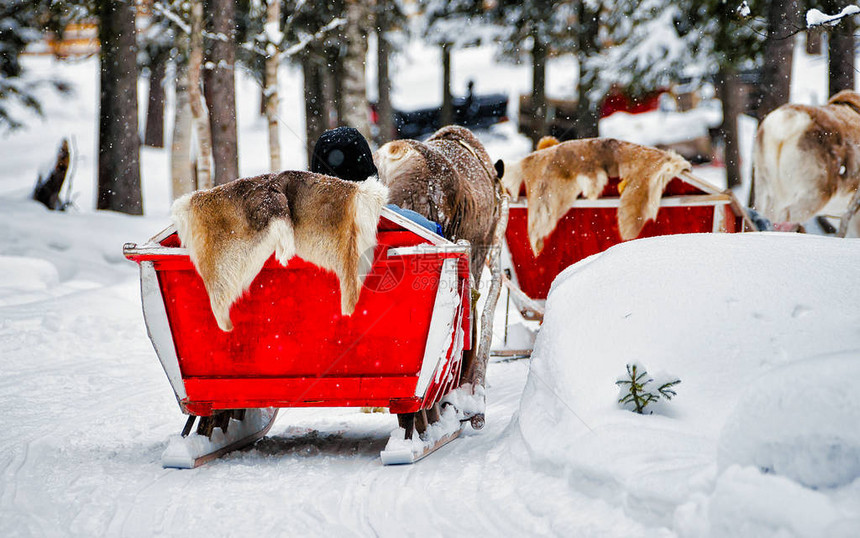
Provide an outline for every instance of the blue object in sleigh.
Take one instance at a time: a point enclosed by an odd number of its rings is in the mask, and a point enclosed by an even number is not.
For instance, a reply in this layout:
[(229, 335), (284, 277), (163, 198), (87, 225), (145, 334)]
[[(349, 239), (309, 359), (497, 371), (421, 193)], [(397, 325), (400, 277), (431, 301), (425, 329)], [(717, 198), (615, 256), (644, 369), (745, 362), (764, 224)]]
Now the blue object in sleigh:
[(395, 204), (388, 204), (386, 207), (394, 211), (404, 217), (441, 236), (443, 235), (441, 225), (426, 218), (422, 215), (412, 210), (401, 208)]

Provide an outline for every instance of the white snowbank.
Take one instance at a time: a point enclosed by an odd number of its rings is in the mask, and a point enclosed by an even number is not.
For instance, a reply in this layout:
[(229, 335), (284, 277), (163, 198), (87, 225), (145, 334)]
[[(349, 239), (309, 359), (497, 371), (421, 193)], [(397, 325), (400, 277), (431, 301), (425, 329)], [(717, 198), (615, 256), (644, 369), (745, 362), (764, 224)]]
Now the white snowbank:
[(685, 112), (669, 111), (655, 111), (636, 114), (617, 112), (601, 120), (599, 124), (600, 136), (620, 139), (644, 145), (651, 146), (676, 143), (690, 140), (708, 135), (708, 129), (719, 125), (722, 121), (722, 110), (718, 101), (707, 101), (700, 106)]
[[(860, 292), (855, 284), (860, 264), (860, 241), (785, 234), (668, 236), (625, 243), (566, 269), (553, 284), (519, 412), (517, 431), (535, 463), (546, 468), (564, 468), (572, 487), (623, 507), (628, 516), (658, 525), (673, 526), (684, 536), (702, 526), (715, 534), (774, 535), (784, 532), (813, 537), (824, 528), (860, 515), (857, 417), (850, 398), (860, 347)], [(639, 415), (618, 409), (616, 379), (635, 360), (654, 370), (668, 370), (683, 381), (660, 415)], [(839, 352), (847, 354), (820, 359), (810, 358)], [(808, 487), (830, 487), (816, 493)]]
[(727, 420), (720, 437), (718, 459), (721, 469), (733, 464), (749, 465), (790, 478), (810, 488), (834, 488), (848, 485), (860, 475), (860, 406), (856, 405), (857, 394), (854, 380), (860, 379), (860, 349), (832, 356), (808, 359), (770, 370), (743, 390), (732, 414)]

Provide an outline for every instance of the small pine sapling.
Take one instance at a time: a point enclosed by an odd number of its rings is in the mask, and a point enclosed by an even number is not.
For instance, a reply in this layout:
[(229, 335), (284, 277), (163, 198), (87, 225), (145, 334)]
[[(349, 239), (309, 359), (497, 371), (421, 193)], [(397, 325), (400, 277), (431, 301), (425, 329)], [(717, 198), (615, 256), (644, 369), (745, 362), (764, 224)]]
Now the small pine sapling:
[(670, 400), (677, 395), (675, 388), (681, 381), (677, 378), (662, 376), (666, 381), (655, 382), (640, 363), (626, 364), (626, 374), (617, 379), (616, 384), (619, 388), (619, 397), (618, 402), (622, 408), (641, 414), (645, 414), (645, 410), (648, 405), (658, 402), (662, 398)]

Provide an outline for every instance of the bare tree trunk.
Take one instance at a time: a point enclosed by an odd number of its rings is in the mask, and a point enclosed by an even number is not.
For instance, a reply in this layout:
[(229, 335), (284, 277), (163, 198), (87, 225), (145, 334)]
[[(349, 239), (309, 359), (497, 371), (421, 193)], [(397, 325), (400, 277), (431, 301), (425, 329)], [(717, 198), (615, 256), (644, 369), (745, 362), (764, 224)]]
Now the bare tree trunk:
[(176, 69), (175, 84), (174, 122), (171, 149), (171, 170), (172, 196), (174, 200), (196, 189), (192, 163), (190, 158), (192, 130), (192, 115), (189, 101), (187, 67), (178, 65)]
[(343, 58), (341, 56), (341, 48), (339, 43), (329, 44), (324, 47), (324, 55), (326, 59), (326, 65), (322, 71), (323, 77), (324, 100), (326, 107), (326, 128), (330, 129), (343, 125), (343, 120), (345, 113), (343, 104), (344, 80)]
[(260, 88), (260, 99), (259, 114), (261, 117), (265, 117), (266, 111), (266, 104), (267, 100), (266, 95), (266, 86), (267, 88), (265, 73), (265, 68), (262, 74), (262, 84)]
[(756, 111), (757, 118), (762, 119), (773, 110), (789, 101), (794, 46), (795, 40), (792, 34), (796, 31), (799, 15), (797, 8), (797, 0), (787, 0), (779, 1), (773, 0), (768, 3), (767, 11), (768, 23), (768, 34), (764, 50), (764, 62), (762, 78), (759, 88), (760, 99)]
[(454, 120), (453, 98), (451, 91), (451, 45), (446, 43), (441, 45), (443, 74), (442, 87), (442, 102), (440, 120), (441, 126), (453, 124)]
[(806, 31), (806, 53), (809, 55), (818, 55), (822, 54), (822, 30), (819, 28), (814, 28)]
[[(281, 161), (278, 116), (279, 97), (278, 92), (278, 75), (277, 71), (280, 57), (278, 44), (269, 42), (267, 46), (267, 56), (265, 62), (265, 74), (266, 86), (265, 90), (266, 104), (266, 114), (268, 127), (270, 162), (270, 170), (275, 171), (281, 170)], [(270, 28), (269, 35), (280, 29), (280, 0), (268, 0), (267, 7), (267, 19), (266, 23)]]
[(586, 59), (597, 50), (597, 40), (599, 29), (599, 13), (592, 10), (586, 2), (581, 1), (576, 3), (577, 18), (580, 22), (577, 34), (577, 57), (579, 65), (578, 96), (578, 101), (575, 121), (577, 138), (588, 138), (597, 137), (599, 133), (599, 103), (592, 103), (588, 95), (594, 82), (595, 75), (584, 70), (583, 65)]
[(538, 142), (547, 132), (547, 106), (545, 89), (547, 48), (546, 44), (542, 42), (535, 31), (533, 34), (533, 47), (532, 51), (533, 69), (533, 87), (532, 91), (531, 102), (534, 112), (532, 136), (533, 147), (536, 147)]
[(599, 111), (598, 104), (591, 102), (588, 94), (591, 88), (590, 76), (583, 76), (581, 70), (578, 88), (578, 100), (575, 115), (575, 125), (576, 137), (581, 139), (588, 138), (593, 138), (599, 136)]
[(138, 131), (137, 66), (137, 49), (135, 29), (135, 7), (133, 3), (116, 0), (105, 0), (97, 3), (97, 12), (100, 18), (99, 39), (101, 44), (100, 61), (100, 98), (99, 121), (98, 186), (97, 208), (139, 215), (143, 213), (139, 158), (140, 142)]
[(377, 35), (377, 59), (378, 75), (377, 79), (378, 91), (378, 97), (377, 108), (379, 139), (377, 144), (381, 145), (395, 138), (396, 134), (394, 123), (393, 109), (390, 96), (391, 84), (391, 80), (389, 72), (389, 67), (390, 45), (385, 35), (387, 29), (383, 28), (379, 28)]
[[(844, 89), (855, 90), (855, 56), (854, 47), (855, 43), (854, 32), (856, 26), (853, 17), (846, 17), (830, 30), (828, 38), (828, 67), (829, 95), (832, 96)], [(842, 8), (834, 6), (832, 13), (837, 12)]]
[(214, 170), (214, 185), (221, 185), (239, 177), (236, 116), (235, 83), (234, 71), (235, 55), (234, 29), (235, 25), (235, 0), (208, 0), (208, 20), (211, 32), (214, 36), (211, 41), (208, 60), (214, 67), (204, 70), (204, 94), (208, 108), (213, 148)]
[(200, 73), (202, 65), (203, 53), (203, 11), (202, 0), (195, 0), (192, 4), (192, 22), (190, 40), (188, 79), (188, 91), (191, 110), (197, 136), (198, 147), (197, 164), (197, 175), (198, 189), (208, 189), (214, 187), (211, 171), (212, 155), (211, 134), (208, 115), (201, 89)]
[(166, 60), (164, 57), (153, 58), (153, 63), (150, 67), (148, 105), (147, 103), (145, 134), (144, 138), (146, 146), (160, 148), (164, 148), (164, 89), (163, 85), (165, 76)]
[(724, 142), (725, 154), (726, 178), (727, 188), (732, 188), (741, 184), (741, 180), (738, 123), (738, 118), (740, 114), (740, 105), (738, 77), (734, 69), (723, 67), (718, 74), (718, 89), (723, 108), (723, 122), (721, 128)]
[(308, 166), (312, 161), (312, 154), (315, 143), (325, 130), (326, 126), (326, 110), (323, 93), (323, 75), (321, 67), (310, 52), (302, 58), (302, 64), (304, 79), (305, 112), (306, 120), (306, 139), (307, 159)]
[(371, 27), (372, 21), (372, 10), (363, 0), (346, 0), (346, 25), (344, 32), (347, 44), (343, 65), (344, 69), (344, 91), (343, 95), (344, 115), (341, 119), (344, 124), (355, 128), (367, 139), (371, 138), (369, 115), (369, 106), (366, 91), (365, 68), (368, 48), (367, 43), (367, 29)]

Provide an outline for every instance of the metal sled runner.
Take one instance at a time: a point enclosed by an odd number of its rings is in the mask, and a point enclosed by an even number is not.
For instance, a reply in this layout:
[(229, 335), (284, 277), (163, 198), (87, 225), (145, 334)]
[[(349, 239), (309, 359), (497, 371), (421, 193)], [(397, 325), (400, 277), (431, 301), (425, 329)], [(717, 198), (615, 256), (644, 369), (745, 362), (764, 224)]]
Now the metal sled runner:
[[(414, 441), (406, 452), (401, 445), (382, 455), (385, 463), (408, 463), (420, 458), (459, 434), (459, 423), (471, 417), (458, 416), (456, 426), (422, 445), (418, 438), (453, 410), (441, 405), (445, 396), (459, 388), (464, 351), (473, 347), (468, 243), (454, 244), (386, 208), (379, 222), (373, 263), (352, 316), (341, 316), (339, 287), (336, 275), (295, 257), (284, 268), (273, 257), (268, 260), (244, 296), (234, 304), (230, 314), (236, 328), (231, 332), (222, 332), (215, 322), (204, 285), (172, 227), (142, 245), (126, 244), (123, 254), (140, 265), (143, 309), (148, 332), (183, 413), (190, 416), (182, 437), (170, 446), (163, 457), (164, 466), (191, 467), (252, 442), (264, 435), (274, 420), (276, 408), (303, 407), (386, 407), (400, 419), (404, 442)], [(195, 418), (199, 417), (196, 432), (192, 432)]]

